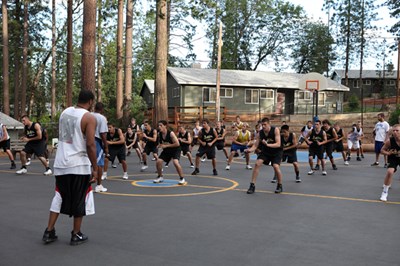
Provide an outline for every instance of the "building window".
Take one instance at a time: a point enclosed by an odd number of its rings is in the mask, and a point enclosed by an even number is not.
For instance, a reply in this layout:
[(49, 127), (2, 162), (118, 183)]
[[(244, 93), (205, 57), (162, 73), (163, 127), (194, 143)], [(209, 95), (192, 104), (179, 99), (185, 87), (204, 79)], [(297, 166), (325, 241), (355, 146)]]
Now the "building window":
[(223, 98), (233, 98), (233, 89), (231, 88), (221, 88), (220, 91), (220, 97)]
[(367, 79), (368, 80), (363, 80), (363, 85), (371, 85), (371, 80)]
[(258, 104), (259, 102), (259, 90), (257, 89), (246, 89), (245, 92), (245, 104)]
[(175, 87), (174, 89), (173, 87), (172, 93), (172, 97), (175, 98), (179, 98), (180, 96), (180, 89), (179, 87)]
[(204, 87), (203, 90), (203, 102), (208, 103), (215, 103), (216, 95), (216, 88), (212, 88)]
[(387, 80), (386, 83), (387, 85), (394, 86), (395, 84), (395, 80)]
[(298, 90), (298, 99), (300, 100), (311, 101), (312, 97), (312, 93), (309, 91), (304, 91), (300, 90), (299, 92)]
[(260, 99), (274, 99), (274, 90), (267, 90), (264, 89), (260, 90)]
[(319, 92), (318, 95), (318, 105), (321, 106), (325, 106), (326, 100), (326, 93), (322, 92)]
[(355, 88), (359, 88), (359, 80), (357, 79), (355, 80), (353, 80), (353, 87)]

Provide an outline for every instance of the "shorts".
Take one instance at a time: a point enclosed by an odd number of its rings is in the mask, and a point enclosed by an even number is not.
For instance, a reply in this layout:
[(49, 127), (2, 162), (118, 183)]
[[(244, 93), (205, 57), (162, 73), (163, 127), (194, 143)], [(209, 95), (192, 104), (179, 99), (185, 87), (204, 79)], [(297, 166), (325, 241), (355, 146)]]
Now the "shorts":
[(10, 139), (0, 142), (0, 148), (3, 148), (3, 151), (6, 152), (8, 150), (10, 150)]
[(242, 154), (246, 148), (247, 150), (247, 146), (241, 145), (239, 145), (232, 143), (231, 149), (231, 153), (233, 151), (238, 151), (239, 149)]
[(95, 138), (96, 148), (96, 153), (97, 161), (97, 165), (103, 167), (104, 165), (104, 152), (102, 142), (102, 141), (103, 140)]
[(344, 150), (343, 142), (341, 141), (339, 142), (335, 142), (334, 145), (334, 151), (339, 152), (345, 151)]
[(390, 155), (392, 156), (388, 156), (388, 168), (394, 168), (396, 173), (397, 169), (397, 168), (400, 164), (400, 157), (396, 157), (395, 155)]
[(74, 175), (70, 174), (68, 175), (64, 175), (56, 176), (56, 191), (51, 204), (50, 211), (57, 213), (65, 214), (71, 216), (79, 217), (87, 215), (95, 214), (93, 193), (92, 188), (89, 182), (90, 180), (90, 175)]
[(171, 149), (164, 150), (162, 151), (159, 157), (159, 159), (161, 159), (165, 162), (167, 163), (170, 162), (171, 158), (173, 161), (174, 159), (178, 160), (180, 159), (181, 151), (180, 147)]
[(25, 153), (30, 154), (34, 154), (38, 157), (44, 157), (46, 148), (44, 144), (44, 141), (34, 142), (28, 141), (30, 142), (27, 142), (23, 150)]
[(282, 162), (288, 161), (286, 162), (288, 163), (292, 163), (297, 162), (297, 154), (296, 152), (292, 152), (288, 153), (283, 152), (282, 158)]
[[(138, 141), (134, 141), (136, 142), (129, 148), (129, 150), (133, 148), (134, 149), (138, 149), (139, 147)], [(128, 142), (127, 144), (126, 142), (126, 146), (128, 146), (132, 144), (132, 142)]]
[(150, 153), (158, 154), (156, 153), (158, 153), (158, 149), (155, 145), (151, 144), (150, 145), (146, 144), (143, 151), (143, 154), (150, 155)]
[(332, 155), (334, 146), (332, 142), (325, 144), (324, 147), (326, 154), (329, 158), (332, 158)]
[(314, 159), (316, 157), (321, 160), (325, 157), (323, 156), (324, 150), (324, 146), (320, 145), (322, 146), (316, 146), (318, 147), (312, 146), (310, 146), (309, 151), (309, 157), (312, 157)]
[(113, 148), (110, 144), (109, 149), (109, 155), (108, 159), (113, 162), (115, 159), (115, 157), (117, 157), (120, 163), (121, 162), (126, 160), (126, 152), (125, 145), (121, 146), (123, 147)]
[(379, 141), (375, 141), (375, 152), (376, 154), (380, 153), (382, 148), (384, 144), (384, 142)]
[[(359, 143), (359, 141), (355, 140), (357, 141), (353, 141), (349, 140), (347, 142), (348, 150), (349, 150), (353, 149), (351, 148), (358, 149), (360, 148)], [(379, 151), (380, 153), (380, 150)]]
[(214, 159), (215, 157), (216, 152), (215, 149), (215, 145), (211, 146), (211, 147), (207, 145), (205, 146), (200, 145), (200, 146), (197, 153), (196, 152), (196, 157), (201, 157), (205, 154), (207, 155), (207, 159)]
[(279, 166), (282, 161), (283, 151), (281, 151), (275, 154), (266, 154), (261, 152), (258, 156), (257, 159), (258, 161), (259, 159), (263, 160), (263, 164), (268, 165), (271, 163), (271, 165), (277, 164)]
[(181, 145), (181, 150), (183, 155), (187, 155), (185, 154), (190, 153), (190, 150), (189, 145)]
[(194, 146), (198, 144), (198, 138), (193, 138), (191, 145), (192, 146)]
[(218, 150), (223, 150), (225, 146), (225, 142), (223, 141), (217, 141), (216, 143), (215, 141), (215, 146), (217, 149)]

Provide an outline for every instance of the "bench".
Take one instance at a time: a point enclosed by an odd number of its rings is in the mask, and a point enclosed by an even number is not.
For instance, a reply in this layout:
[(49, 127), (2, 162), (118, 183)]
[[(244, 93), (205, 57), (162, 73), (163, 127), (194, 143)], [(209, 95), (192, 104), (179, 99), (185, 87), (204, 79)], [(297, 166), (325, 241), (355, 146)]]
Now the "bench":
[(16, 154), (21, 152), (24, 148), (26, 144), (26, 142), (19, 139), (15, 140), (11, 140), (10, 143), (10, 149), (14, 157), (14, 159), (16, 158)]

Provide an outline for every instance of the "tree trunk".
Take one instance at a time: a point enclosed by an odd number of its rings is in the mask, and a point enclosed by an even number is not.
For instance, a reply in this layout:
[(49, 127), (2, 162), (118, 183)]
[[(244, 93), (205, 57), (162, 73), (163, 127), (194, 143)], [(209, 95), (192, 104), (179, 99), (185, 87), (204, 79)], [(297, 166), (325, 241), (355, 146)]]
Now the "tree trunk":
[(97, 36), (97, 102), (101, 102), (102, 100), (102, 49), (101, 45), (102, 41), (102, 11), (101, 13), (102, 7), (102, 0), (98, 0), (98, 7)]
[(9, 47), (8, 24), (7, 0), (2, 0), (2, 28), (3, 50), (2, 48), (3, 54), (3, 111), (6, 115), (10, 115), (10, 111), (9, 88)]
[[(14, 62), (14, 118), (17, 120), (21, 119), (20, 118), (20, 101), (19, 97), (20, 93), (20, 84), (21, 79), (20, 74), (20, 64), (21, 56), (20, 49), (15, 49)], [(15, 0), (15, 11), (16, 31), (14, 43), (14, 44), (17, 48), (21, 46), (20, 35), (21, 31), (20, 30), (20, 15), (21, 13), (20, 4), (19, 0)]]
[(167, 91), (167, 55), (168, 47), (167, 24), (167, 4), (166, 0), (157, 0), (156, 15), (156, 41), (155, 64), (155, 81), (154, 104), (154, 113), (153, 125), (155, 126), (159, 120), (168, 120), (168, 114)]
[(350, 18), (351, 14), (351, 5), (350, 0), (348, 0), (347, 9), (348, 7), (347, 21), (346, 44), (346, 49), (345, 68), (345, 84), (348, 88), (349, 84), (348, 75), (349, 70), (350, 52), (350, 47), (351, 29), (351, 22)]
[(127, 122), (129, 121), (130, 111), (130, 107), (132, 99), (132, 49), (133, 15), (133, 0), (127, 0), (126, 21), (126, 41), (125, 50), (126, 48), (125, 57), (125, 87), (124, 112), (124, 121)]
[(72, 106), (72, 94), (73, 72), (73, 0), (68, 0), (67, 22), (67, 70), (66, 91), (66, 106), (64, 107), (68, 107)]
[(116, 117), (117, 119), (121, 119), (123, 115), (122, 111), (123, 97), (123, 64), (122, 57), (123, 35), (123, 0), (118, 0), (118, 11), (117, 34), (117, 62), (116, 85)]
[(30, 1), (26, 0), (24, 2), (24, 12), (23, 33), (23, 61), (22, 74), (21, 95), (21, 115), (26, 114), (26, 102), (27, 88), (28, 66), (27, 60), (28, 54), (28, 10), (29, 2)]
[(51, 93), (51, 121), (53, 122), (55, 118), (56, 110), (56, 11), (55, 0), (52, 0), (52, 72)]
[(95, 55), (96, 43), (96, 11), (97, 9), (96, 4), (96, 0), (84, 0), (83, 21), (83, 26), (82, 49), (81, 72), (81, 89), (85, 89), (93, 91), (95, 94), (95, 86), (96, 82), (95, 73), (95, 65), (96, 59)]

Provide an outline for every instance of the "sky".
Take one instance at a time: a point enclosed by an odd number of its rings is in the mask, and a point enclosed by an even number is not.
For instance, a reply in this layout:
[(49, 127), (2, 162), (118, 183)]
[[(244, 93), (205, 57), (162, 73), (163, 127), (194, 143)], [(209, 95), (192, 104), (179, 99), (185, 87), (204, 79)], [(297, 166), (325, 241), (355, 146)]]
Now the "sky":
[[(287, 0), (290, 2), (297, 5), (303, 6), (303, 7), (310, 18), (316, 21), (320, 20), (327, 23), (328, 19), (328, 15), (326, 11), (322, 11), (324, 0)], [(208, 46), (205, 42), (205, 39), (200, 37), (203, 33), (200, 29), (197, 38), (200, 38), (195, 43), (197, 58), (201, 64), (203, 68), (206, 68), (208, 63), (208, 57), (206, 53), (203, 49)], [(381, 27), (394, 24), (395, 19), (390, 18), (389, 12), (386, 7), (379, 10), (380, 21), (376, 22), (377, 27)], [(364, 69), (375, 69), (377, 61), (373, 58), (365, 59), (364, 65)], [(388, 41), (394, 42), (392, 36), (385, 30), (379, 31), (379, 36), (385, 37), (389, 37)], [(397, 69), (397, 53), (388, 57), (392, 62)], [(266, 66), (264, 66), (259, 68), (259, 70), (265, 70), (263, 71), (273, 70)], [(376, 4), (382, 4), (386, 0), (375, 0)]]

